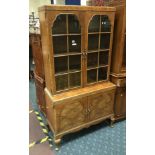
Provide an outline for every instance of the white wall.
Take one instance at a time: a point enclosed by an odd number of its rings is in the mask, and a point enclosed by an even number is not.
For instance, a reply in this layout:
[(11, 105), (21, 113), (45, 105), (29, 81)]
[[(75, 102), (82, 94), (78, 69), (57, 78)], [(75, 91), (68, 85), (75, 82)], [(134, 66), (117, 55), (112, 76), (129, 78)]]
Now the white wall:
[(54, 0), (54, 4), (61, 5), (65, 5), (65, 0)]
[(35, 12), (35, 15), (38, 16), (38, 7), (42, 6), (43, 5), (47, 5), (51, 4), (51, 1), (49, 0), (29, 0), (29, 14), (31, 14), (31, 12)]
[[(38, 7), (43, 6), (41, 5), (51, 4), (51, 0), (29, 0), (29, 15), (31, 12), (35, 12), (35, 15), (38, 16)], [(65, 0), (54, 0), (54, 4), (61, 5), (65, 5)], [(88, 0), (81, 0), (81, 5), (86, 5), (86, 1)]]

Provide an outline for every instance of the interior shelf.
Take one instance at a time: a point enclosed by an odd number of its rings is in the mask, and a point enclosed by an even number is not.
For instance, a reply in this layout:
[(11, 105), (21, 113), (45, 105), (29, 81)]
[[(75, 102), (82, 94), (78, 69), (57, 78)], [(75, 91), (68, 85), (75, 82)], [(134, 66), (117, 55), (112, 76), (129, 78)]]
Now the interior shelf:
[(77, 35), (80, 36), (81, 34), (74, 33), (71, 33), (67, 34), (52, 34), (51, 36), (55, 37), (64, 36), (73, 36), (71, 35), (75, 36)]
[(55, 54), (54, 53), (54, 57), (60, 57), (74, 55), (81, 55), (81, 52), (65, 52), (67, 53)]
[(82, 71), (80, 70), (73, 69), (71, 70), (67, 71), (69, 70), (62, 72), (56, 73), (55, 76), (64, 75), (72, 73), (77, 73)]
[(109, 51), (111, 49), (107, 48), (109, 49), (100, 49), (92, 50), (88, 50), (87, 54), (88, 53), (98, 52), (101, 51)]
[(57, 76), (64, 75), (68, 74), (68, 69), (67, 71), (56, 73), (55, 74), (55, 78)]
[(87, 67), (87, 71), (88, 70), (96, 69), (104, 67), (108, 67), (108, 65), (100, 65), (96, 67)]
[(112, 32), (88, 32), (88, 35), (91, 34), (89, 35), (94, 34), (110, 34)]

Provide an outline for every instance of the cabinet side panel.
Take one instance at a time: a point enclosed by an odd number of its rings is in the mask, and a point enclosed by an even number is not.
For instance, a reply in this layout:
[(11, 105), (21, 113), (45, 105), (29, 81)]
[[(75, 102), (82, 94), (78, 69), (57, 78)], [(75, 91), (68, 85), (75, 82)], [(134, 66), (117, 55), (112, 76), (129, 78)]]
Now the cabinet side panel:
[(121, 71), (122, 59), (123, 55), (124, 41), (125, 26), (124, 22), (125, 24), (125, 7), (123, 6), (118, 6), (120, 7), (116, 7), (115, 23), (114, 30), (113, 48), (112, 55), (112, 60), (111, 71), (114, 73), (120, 73)]
[(45, 100), (44, 85), (44, 81), (42, 84), (36, 77), (35, 75), (35, 82), (36, 92), (37, 102), (39, 107), (42, 112), (44, 112), (45, 116), (46, 114), (46, 104)]
[(40, 77), (44, 79), (44, 72), (43, 59), (42, 50), (41, 43), (41, 39), (40, 34), (30, 34), (32, 49), (33, 56), (35, 64), (35, 73)]
[(45, 78), (46, 86), (48, 89), (49, 90), (52, 92), (53, 92), (52, 86), (51, 73), (50, 60), (49, 56), (50, 58), (49, 49), (49, 43), (48, 45), (49, 40), (48, 35), (49, 37), (48, 30), (48, 25), (46, 19), (46, 14), (43, 10), (42, 12), (39, 12), (40, 23), (41, 39), (42, 46), (43, 60), (44, 64)]

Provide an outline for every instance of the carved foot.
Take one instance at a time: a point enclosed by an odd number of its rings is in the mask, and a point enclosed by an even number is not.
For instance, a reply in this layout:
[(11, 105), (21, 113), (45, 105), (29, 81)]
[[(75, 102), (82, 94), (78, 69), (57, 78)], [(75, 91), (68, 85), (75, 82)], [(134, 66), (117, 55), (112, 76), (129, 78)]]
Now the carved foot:
[(115, 119), (114, 117), (111, 117), (110, 127), (113, 128), (114, 127), (114, 123)]
[(54, 140), (56, 146), (55, 150), (58, 151), (60, 148), (61, 138), (57, 139)]

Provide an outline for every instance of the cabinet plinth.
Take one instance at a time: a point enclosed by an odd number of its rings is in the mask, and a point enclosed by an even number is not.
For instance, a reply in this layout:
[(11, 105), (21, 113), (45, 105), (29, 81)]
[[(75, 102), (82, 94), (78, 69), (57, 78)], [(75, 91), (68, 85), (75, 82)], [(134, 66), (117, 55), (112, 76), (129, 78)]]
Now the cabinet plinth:
[(81, 88), (78, 89), (71, 92), (65, 92), (62, 94), (52, 96), (48, 89), (45, 89), (45, 93), (47, 110), (46, 109), (47, 118), (49, 118), (50, 126), (52, 129), (55, 135), (55, 137), (59, 136), (59, 137), (71, 132), (73, 132), (89, 126), (97, 123), (108, 118), (113, 120), (114, 114), (113, 108), (114, 106), (114, 99), (116, 87), (117, 86), (113, 84), (110, 82), (106, 82), (108, 83), (101, 84), (97, 84), (89, 87)]

